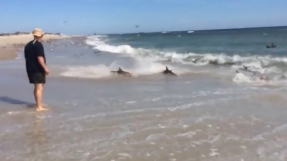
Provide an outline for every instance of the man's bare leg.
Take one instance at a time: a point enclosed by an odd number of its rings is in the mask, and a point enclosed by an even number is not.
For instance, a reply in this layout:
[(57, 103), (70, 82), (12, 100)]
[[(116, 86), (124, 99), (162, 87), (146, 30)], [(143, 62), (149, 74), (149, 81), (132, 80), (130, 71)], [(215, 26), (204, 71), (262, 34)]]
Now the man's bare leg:
[(38, 111), (49, 110), (47, 109), (42, 107), (42, 97), (43, 89), (44, 85), (42, 84), (35, 84), (34, 93), (34, 95), (36, 103), (36, 111)]

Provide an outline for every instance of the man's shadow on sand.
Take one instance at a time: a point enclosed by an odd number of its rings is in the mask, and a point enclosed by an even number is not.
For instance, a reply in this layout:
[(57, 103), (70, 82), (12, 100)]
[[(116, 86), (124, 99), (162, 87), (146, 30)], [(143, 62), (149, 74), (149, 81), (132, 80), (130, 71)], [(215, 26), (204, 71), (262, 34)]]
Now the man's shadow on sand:
[(23, 105), (29, 108), (31, 108), (35, 107), (35, 103), (28, 102), (13, 98), (12, 98), (8, 96), (0, 96), (0, 101), (6, 103), (16, 105)]

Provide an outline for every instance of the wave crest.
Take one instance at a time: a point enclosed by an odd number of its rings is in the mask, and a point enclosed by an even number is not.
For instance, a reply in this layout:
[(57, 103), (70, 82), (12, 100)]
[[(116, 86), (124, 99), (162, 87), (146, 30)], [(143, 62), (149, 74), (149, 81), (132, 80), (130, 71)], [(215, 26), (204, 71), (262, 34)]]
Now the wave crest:
[[(267, 74), (275, 74), (282, 75), (286, 72), (287, 66), (287, 58), (283, 57), (261, 56), (246, 56), (236, 55), (230, 56), (224, 53), (216, 53), (218, 54), (210, 53), (199, 54), (197, 53), (183, 53), (171, 52), (163, 51), (155, 49), (135, 48), (127, 44), (119, 45), (111, 45), (107, 43), (109, 37), (105, 36), (91, 36), (87, 38), (86, 43), (90, 45), (95, 49), (105, 52), (114, 53), (128, 56), (133, 58), (137, 61), (136, 65), (132, 68), (128, 69), (136, 75), (144, 75), (157, 73), (163, 70), (164, 66), (161, 62), (171, 62), (185, 65), (200, 66), (214, 65), (219, 66), (230, 66), (232, 69), (237, 70), (248, 68), (249, 72), (255, 72)], [(254, 82), (254, 79), (242, 74), (237, 74), (233, 79), (234, 82), (246, 82), (250, 83)], [(182, 73), (186, 73), (189, 71), (179, 68), (177, 72)]]

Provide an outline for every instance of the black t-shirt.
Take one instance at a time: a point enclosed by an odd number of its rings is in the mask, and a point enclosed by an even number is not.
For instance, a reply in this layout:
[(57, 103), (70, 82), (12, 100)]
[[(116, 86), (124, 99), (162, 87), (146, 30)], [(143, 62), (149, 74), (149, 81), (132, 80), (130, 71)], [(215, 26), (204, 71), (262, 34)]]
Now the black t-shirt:
[(25, 47), (24, 51), (26, 62), (26, 69), (27, 73), (39, 73), (39, 72), (43, 73), (44, 71), (44, 70), (38, 61), (38, 57), (41, 56), (44, 58), (45, 64), (46, 62), (46, 60), (44, 52), (44, 48), (41, 42), (40, 42), (36, 40), (32, 40), (34, 41), (30, 41)]

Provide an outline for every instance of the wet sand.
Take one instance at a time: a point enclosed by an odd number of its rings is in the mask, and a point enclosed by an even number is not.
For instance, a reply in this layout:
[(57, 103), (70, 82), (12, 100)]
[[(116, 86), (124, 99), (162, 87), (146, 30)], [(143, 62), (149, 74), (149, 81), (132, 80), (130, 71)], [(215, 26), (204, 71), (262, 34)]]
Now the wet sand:
[(15, 59), (17, 56), (17, 51), (14, 49), (13, 49), (9, 48), (11, 49), (3, 48), (0, 47), (0, 60), (4, 60)]

